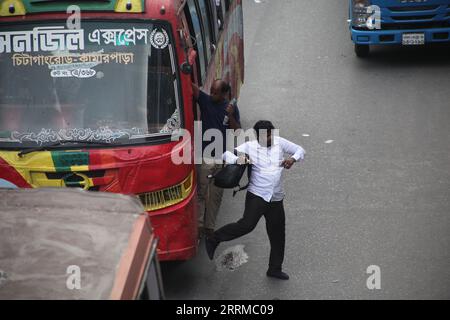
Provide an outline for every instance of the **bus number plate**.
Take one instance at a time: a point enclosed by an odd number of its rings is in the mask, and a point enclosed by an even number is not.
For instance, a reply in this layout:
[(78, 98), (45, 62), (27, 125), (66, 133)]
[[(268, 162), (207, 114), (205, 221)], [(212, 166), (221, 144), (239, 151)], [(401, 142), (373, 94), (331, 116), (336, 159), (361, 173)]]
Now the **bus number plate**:
[(406, 33), (402, 35), (402, 44), (405, 45), (424, 45), (425, 43), (425, 34), (423, 33)]

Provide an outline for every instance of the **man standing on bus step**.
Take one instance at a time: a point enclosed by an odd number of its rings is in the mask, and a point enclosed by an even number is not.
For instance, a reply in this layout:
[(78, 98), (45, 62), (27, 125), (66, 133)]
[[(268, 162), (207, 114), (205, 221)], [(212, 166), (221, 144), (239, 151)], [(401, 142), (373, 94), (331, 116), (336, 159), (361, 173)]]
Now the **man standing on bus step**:
[[(221, 242), (230, 241), (250, 233), (256, 226), (263, 215), (266, 221), (266, 228), (270, 243), (270, 255), (267, 276), (284, 280), (288, 280), (289, 276), (282, 271), (285, 247), (285, 227), (284, 194), (281, 181), (283, 169), (291, 169), (295, 162), (304, 159), (305, 152), (303, 148), (283, 138), (274, 135), (275, 128), (270, 121), (262, 120), (255, 123), (254, 130), (256, 131), (257, 141), (249, 141), (239, 146), (235, 149), (238, 156), (228, 151), (222, 156), (227, 164), (242, 164), (250, 162), (252, 167), (250, 180), (246, 197), (243, 217), (237, 222), (228, 224), (214, 232), (212, 236), (206, 237), (205, 244), (208, 256), (212, 260), (217, 247)], [(285, 159), (285, 154), (290, 155)]]
[[(192, 83), (194, 97), (200, 107), (202, 127), (202, 137), (206, 130), (213, 129), (219, 130), (222, 134), (223, 140), (223, 152), (226, 151), (226, 130), (229, 129), (237, 130), (241, 128), (240, 121), (240, 115), (238, 107), (234, 104), (230, 104), (229, 100), (231, 88), (225, 81), (219, 79), (214, 81), (211, 87), (209, 95), (204, 92), (196, 85)], [(216, 219), (221, 204), (223, 193), (223, 189), (216, 187), (211, 179), (207, 179), (209, 175), (213, 175), (222, 168), (222, 164), (215, 162), (211, 159), (206, 164), (205, 159), (209, 155), (204, 155), (203, 152), (208, 145), (214, 141), (205, 141), (202, 139), (202, 164), (197, 166), (198, 188), (197, 192), (198, 196), (199, 235), (210, 235), (214, 232)], [(214, 158), (216, 155), (212, 153), (211, 157)], [(220, 160), (222, 155), (217, 155)]]

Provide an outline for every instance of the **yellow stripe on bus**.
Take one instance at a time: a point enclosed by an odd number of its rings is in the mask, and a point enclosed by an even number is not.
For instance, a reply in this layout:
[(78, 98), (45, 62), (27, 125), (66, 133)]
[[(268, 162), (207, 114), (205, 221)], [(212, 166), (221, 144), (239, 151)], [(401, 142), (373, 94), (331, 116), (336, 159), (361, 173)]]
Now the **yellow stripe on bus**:
[(19, 152), (15, 151), (0, 151), (0, 157), (12, 167), (30, 184), (34, 186), (34, 183), (32, 177), (31, 172), (35, 171), (50, 172), (56, 172), (54, 164), (52, 159), (51, 152), (45, 151), (27, 154), (26, 154), (19, 158)]

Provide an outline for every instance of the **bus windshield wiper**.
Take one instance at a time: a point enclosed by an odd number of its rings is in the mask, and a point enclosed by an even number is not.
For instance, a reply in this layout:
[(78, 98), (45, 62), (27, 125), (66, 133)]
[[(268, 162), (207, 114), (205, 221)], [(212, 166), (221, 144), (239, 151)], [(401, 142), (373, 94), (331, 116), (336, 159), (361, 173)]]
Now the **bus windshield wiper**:
[(100, 146), (105, 145), (110, 145), (112, 144), (107, 142), (101, 141), (95, 141), (75, 140), (60, 140), (58, 141), (50, 144), (44, 145), (38, 147), (26, 149), (18, 153), (18, 157), (22, 157), (25, 155), (33, 152), (44, 151), (55, 147), (62, 146), (66, 144), (70, 144), (73, 143), (77, 144), (98, 145)]

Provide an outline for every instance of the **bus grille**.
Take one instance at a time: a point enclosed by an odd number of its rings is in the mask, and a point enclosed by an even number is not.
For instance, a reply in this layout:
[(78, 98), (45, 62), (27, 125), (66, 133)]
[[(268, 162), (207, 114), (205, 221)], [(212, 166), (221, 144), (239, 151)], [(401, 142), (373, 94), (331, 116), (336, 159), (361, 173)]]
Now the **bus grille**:
[(192, 189), (193, 181), (193, 174), (191, 173), (184, 181), (177, 185), (161, 190), (145, 193), (138, 195), (146, 211), (153, 211), (165, 208), (179, 203), (188, 197)]

